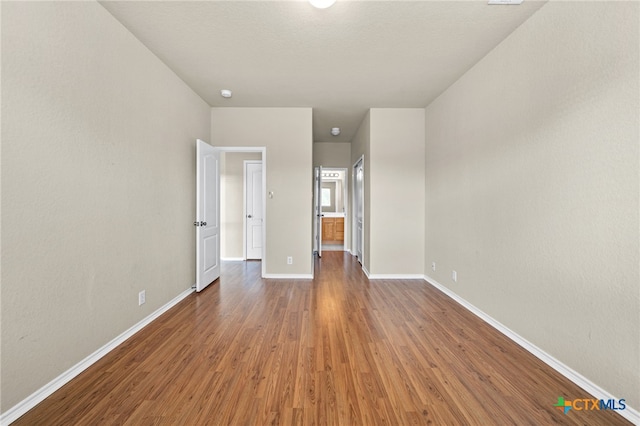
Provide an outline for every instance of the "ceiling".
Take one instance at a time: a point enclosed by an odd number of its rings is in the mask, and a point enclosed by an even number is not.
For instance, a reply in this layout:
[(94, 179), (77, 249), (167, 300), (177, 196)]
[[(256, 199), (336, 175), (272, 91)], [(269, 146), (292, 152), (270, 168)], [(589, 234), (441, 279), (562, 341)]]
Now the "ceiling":
[[(313, 107), (313, 141), (318, 142), (350, 142), (368, 109), (374, 107), (425, 107), (542, 6), (545, 2), (528, 0), (518, 6), (489, 6), (485, 0), (461, 1), (339, 1), (328, 9), (318, 10), (303, 0), (285, 1), (102, 1), (102, 5), (133, 34), (163, 61), (212, 107)], [(220, 89), (232, 89), (233, 97), (227, 100), (220, 96)], [(330, 132), (332, 127), (341, 127), (342, 133), (335, 138)]]

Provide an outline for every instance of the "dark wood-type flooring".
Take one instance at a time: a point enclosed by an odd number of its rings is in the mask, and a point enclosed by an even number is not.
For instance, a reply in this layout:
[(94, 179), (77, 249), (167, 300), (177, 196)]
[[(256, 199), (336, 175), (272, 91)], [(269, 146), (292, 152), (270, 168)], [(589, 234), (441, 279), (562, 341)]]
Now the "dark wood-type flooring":
[(570, 411), (567, 415), (553, 406), (560, 395), (569, 400), (592, 397), (423, 280), (368, 280), (353, 257), (344, 252), (326, 252), (316, 266), (314, 280), (261, 280), (259, 262), (231, 262), (223, 264), (222, 277), (199, 294), (190, 295), (14, 423), (18, 425), (294, 425), (403, 425), (422, 424), (445, 425), (534, 425), (561, 424), (614, 425), (630, 424), (613, 411)]

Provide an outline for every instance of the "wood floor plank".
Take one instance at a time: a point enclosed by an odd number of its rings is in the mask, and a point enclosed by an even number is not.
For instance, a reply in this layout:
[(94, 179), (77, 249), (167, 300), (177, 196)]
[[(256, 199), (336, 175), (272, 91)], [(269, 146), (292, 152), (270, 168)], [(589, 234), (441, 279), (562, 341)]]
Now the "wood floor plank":
[(312, 280), (267, 280), (260, 278), (261, 262), (223, 262), (221, 278), (203, 292), (189, 296), (16, 421), (14, 425), (332, 425), (546, 425), (625, 425), (630, 423), (613, 411), (578, 411), (565, 414), (553, 406), (559, 395), (569, 400), (592, 397), (430, 285), (420, 280), (368, 280), (353, 257), (343, 252), (326, 252), (315, 265), (316, 277)]

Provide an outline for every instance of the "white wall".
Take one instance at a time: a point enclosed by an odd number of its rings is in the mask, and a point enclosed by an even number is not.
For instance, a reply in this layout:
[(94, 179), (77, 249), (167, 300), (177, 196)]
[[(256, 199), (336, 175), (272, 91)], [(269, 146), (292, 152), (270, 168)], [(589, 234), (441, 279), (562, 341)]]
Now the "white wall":
[(422, 275), (424, 270), (424, 149), (425, 110), (421, 108), (372, 108), (370, 112), (370, 184), (370, 265), (369, 272), (374, 275)]
[[(425, 273), (565, 364), (636, 409), (640, 408), (639, 173), (639, 2), (549, 2), (426, 109), (426, 204)], [(458, 283), (451, 282), (451, 270), (458, 271)], [(437, 272), (431, 272), (431, 261), (437, 262)]]
[[(211, 109), (102, 7), (94, 2), (2, 2), (2, 313), (1, 408), (4, 412), (187, 289), (195, 282), (195, 243), (193, 223), (195, 216), (195, 138), (208, 138)], [(146, 288), (146, 304), (138, 307), (138, 292)]]
[(394, 277), (411, 275), (422, 276), (424, 269), (424, 143), (425, 110), (421, 108), (373, 108), (368, 111), (351, 144), (351, 157), (352, 165), (364, 154), (364, 191), (365, 195), (364, 222), (364, 268), (373, 277)]
[[(211, 108), (211, 144), (215, 146), (247, 146), (266, 147), (267, 192), (273, 192), (273, 198), (267, 198), (266, 225), (266, 247), (264, 260), (267, 274), (290, 274), (304, 276), (310, 276), (312, 272), (312, 211), (313, 207), (312, 188), (312, 108)], [(287, 256), (293, 256), (293, 265), (287, 265)]]
[(350, 169), (354, 165), (351, 162), (351, 147), (350, 143), (322, 142), (313, 143), (313, 166), (316, 167), (321, 166), (335, 168), (345, 168)]

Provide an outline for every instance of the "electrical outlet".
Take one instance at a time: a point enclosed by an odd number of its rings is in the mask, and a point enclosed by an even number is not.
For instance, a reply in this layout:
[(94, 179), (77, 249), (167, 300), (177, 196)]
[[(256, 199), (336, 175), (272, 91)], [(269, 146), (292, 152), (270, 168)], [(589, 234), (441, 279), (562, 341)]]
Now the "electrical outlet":
[(287, 264), (289, 265), (293, 264), (293, 258), (290, 256), (288, 256), (287, 259)]
[(452, 280), (455, 282), (457, 282), (457, 273), (454, 269), (452, 272)]
[(139, 292), (139, 298), (138, 303), (139, 301), (139, 306), (143, 305), (146, 301), (146, 291), (144, 290)]
[(432, 262), (432, 270), (435, 271), (436, 271), (436, 262)]

